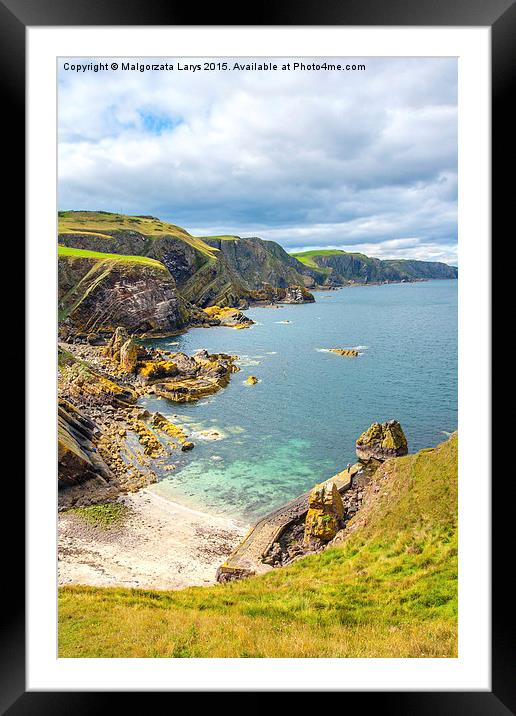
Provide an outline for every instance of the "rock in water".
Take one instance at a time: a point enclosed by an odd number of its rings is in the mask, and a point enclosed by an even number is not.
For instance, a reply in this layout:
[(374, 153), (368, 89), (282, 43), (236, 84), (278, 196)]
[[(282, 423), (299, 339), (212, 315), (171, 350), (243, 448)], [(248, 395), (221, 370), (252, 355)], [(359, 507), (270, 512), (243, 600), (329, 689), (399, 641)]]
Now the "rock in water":
[(253, 375), (251, 375), (246, 379), (245, 383), (248, 385), (254, 385), (258, 383), (259, 382), (257, 377)]
[(129, 339), (124, 343), (120, 349), (120, 365), (121, 369), (128, 373), (134, 373), (136, 369), (138, 358), (139, 348), (133, 339)]
[(315, 486), (309, 496), (309, 508), (305, 522), (304, 545), (308, 545), (313, 538), (326, 542), (333, 539), (342, 526), (342, 522), (344, 514), (344, 508), (341, 496), (334, 482), (330, 482)]
[(329, 351), (330, 352), (337, 354), (341, 356), (350, 357), (358, 357), (359, 355), (359, 351), (355, 349), (330, 348)]
[(395, 457), (406, 455), (408, 451), (407, 441), (402, 428), (399, 422), (395, 420), (391, 420), (382, 424), (378, 423), (373, 423), (368, 430), (361, 435), (356, 442), (356, 453), (359, 459), (363, 461), (367, 461), (372, 458), (382, 461)]

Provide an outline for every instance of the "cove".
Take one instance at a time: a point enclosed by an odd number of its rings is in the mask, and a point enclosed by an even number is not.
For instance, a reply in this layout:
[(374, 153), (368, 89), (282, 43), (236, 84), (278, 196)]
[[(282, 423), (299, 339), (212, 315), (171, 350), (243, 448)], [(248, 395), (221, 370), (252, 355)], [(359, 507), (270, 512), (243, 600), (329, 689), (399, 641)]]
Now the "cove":
[[(354, 441), (372, 422), (399, 419), (407, 437), (410, 452), (435, 445), (457, 428), (457, 280), (441, 280), (424, 282), (355, 287), (327, 292), (316, 292), (316, 304), (253, 308), (245, 313), (257, 323), (245, 331), (219, 327), (192, 329), (180, 336), (144, 341), (148, 345), (189, 353), (198, 349), (238, 354), (241, 371), (234, 374), (228, 387), (207, 399), (192, 404), (177, 404), (151, 396), (142, 397), (139, 404), (162, 413), (185, 428), (196, 446), (192, 452), (170, 458), (176, 469), (156, 468), (161, 481), (149, 488), (164, 497), (209, 512), (252, 522), (355, 461)], [(360, 356), (353, 358), (327, 352), (328, 348), (357, 348)], [(250, 386), (244, 382), (252, 374), (261, 382)]]

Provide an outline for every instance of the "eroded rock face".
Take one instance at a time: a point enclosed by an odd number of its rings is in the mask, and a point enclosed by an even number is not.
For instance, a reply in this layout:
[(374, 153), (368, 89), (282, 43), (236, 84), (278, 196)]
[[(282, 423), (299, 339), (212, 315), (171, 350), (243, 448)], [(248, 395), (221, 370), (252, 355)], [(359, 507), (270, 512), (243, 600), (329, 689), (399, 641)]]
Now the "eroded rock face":
[(62, 315), (66, 317), (70, 330), (77, 335), (110, 332), (117, 326), (122, 326), (131, 334), (170, 332), (184, 327), (189, 316), (185, 302), (180, 298), (174, 279), (164, 266), (136, 263), (111, 261), (105, 262), (81, 258), (59, 257), (59, 307)]
[(70, 403), (64, 399), (60, 398), (58, 404), (58, 487), (64, 487), (77, 484), (93, 478), (108, 480), (111, 475), (108, 468), (98, 453), (96, 447), (96, 440), (94, 436), (95, 424)]
[(309, 509), (307, 513), (305, 524), (304, 541), (305, 545), (309, 544), (311, 540), (315, 539), (327, 542), (334, 538), (337, 533), (342, 526), (344, 514), (344, 508), (341, 496), (334, 482), (331, 482), (315, 486), (310, 494), (309, 501)]
[(399, 422), (395, 420), (391, 420), (382, 424), (378, 423), (374, 423), (360, 436), (356, 442), (356, 453), (359, 459), (363, 461), (367, 461), (373, 458), (377, 460), (384, 461), (390, 458), (408, 454), (408, 447), (406, 438), (402, 428)]

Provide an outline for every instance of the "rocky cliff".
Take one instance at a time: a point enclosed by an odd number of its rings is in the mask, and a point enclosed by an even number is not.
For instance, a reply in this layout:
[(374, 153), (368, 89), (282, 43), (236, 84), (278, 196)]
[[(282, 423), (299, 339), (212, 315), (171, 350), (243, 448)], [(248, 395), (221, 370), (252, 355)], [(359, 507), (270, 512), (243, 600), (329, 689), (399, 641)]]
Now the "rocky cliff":
[(68, 251), (60, 246), (58, 266), (58, 294), (59, 316), (62, 329), (68, 327), (71, 333), (85, 335), (111, 333), (116, 326), (120, 325), (135, 333), (151, 332), (156, 333), (179, 329), (186, 325), (192, 313), (188, 305), (179, 294), (175, 281), (165, 267), (157, 261), (142, 260), (138, 257), (120, 257), (79, 250)]
[(357, 253), (350, 253), (338, 250), (305, 251), (291, 255), (305, 266), (306, 270), (313, 276), (316, 283), (327, 286), (354, 283), (364, 284), (373, 283), (411, 281), (433, 279), (456, 279), (458, 275), (458, 268), (443, 263), (437, 262), (410, 260), (382, 260)]
[(288, 255), (279, 245), (258, 238), (244, 239), (237, 237), (195, 237), (180, 227), (146, 216), (126, 216), (102, 212), (70, 212), (59, 213), (59, 287), (60, 319), (84, 333), (109, 332), (118, 324), (133, 332), (169, 332), (203, 321), (205, 317), (198, 309), (211, 306), (243, 308), (256, 301), (279, 301), (297, 303), (315, 300), (305, 286), (315, 282), (306, 273), (302, 264)]

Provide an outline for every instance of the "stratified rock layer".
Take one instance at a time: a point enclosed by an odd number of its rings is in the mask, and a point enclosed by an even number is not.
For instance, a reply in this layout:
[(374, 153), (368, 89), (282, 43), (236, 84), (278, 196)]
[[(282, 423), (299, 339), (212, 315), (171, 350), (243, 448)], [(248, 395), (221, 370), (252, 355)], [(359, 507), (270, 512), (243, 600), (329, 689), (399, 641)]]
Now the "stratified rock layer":
[(94, 433), (96, 427), (94, 423), (69, 402), (60, 398), (58, 404), (58, 481), (59, 487), (74, 485), (89, 479), (97, 478), (107, 481), (110, 477), (110, 471), (98, 453)]
[(381, 461), (408, 454), (408, 447), (406, 437), (399, 422), (395, 420), (391, 420), (382, 424), (378, 423), (374, 423), (360, 436), (356, 442), (356, 454), (360, 460), (366, 461), (372, 458)]

